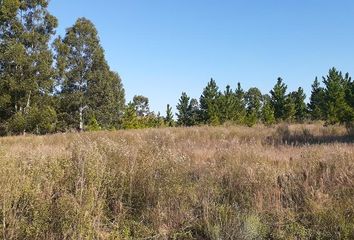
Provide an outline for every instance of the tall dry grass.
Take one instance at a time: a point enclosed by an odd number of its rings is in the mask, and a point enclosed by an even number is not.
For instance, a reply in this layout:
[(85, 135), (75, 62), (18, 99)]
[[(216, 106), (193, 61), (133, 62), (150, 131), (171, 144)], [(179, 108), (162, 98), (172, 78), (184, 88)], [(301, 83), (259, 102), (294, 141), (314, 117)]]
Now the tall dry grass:
[(1, 138), (0, 143), (0, 236), (4, 239), (354, 239), (354, 150), (353, 137), (340, 127), (322, 127), (318, 125), (294, 125), (271, 127), (257, 126), (253, 128), (241, 127), (218, 127), (178, 128), (71, 134), (61, 134), (40, 137), (30, 136)]

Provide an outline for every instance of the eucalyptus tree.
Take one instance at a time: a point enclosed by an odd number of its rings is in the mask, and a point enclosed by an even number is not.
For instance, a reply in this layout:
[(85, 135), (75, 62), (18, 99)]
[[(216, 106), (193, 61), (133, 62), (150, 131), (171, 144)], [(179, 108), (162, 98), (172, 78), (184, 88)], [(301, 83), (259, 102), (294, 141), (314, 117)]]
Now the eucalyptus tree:
[[(48, 12), (48, 0), (1, 0), (0, 3), (0, 118), (3, 123), (22, 119), (24, 124), (20, 125), (16, 132), (38, 129), (40, 124), (31, 125), (28, 119), (31, 113), (35, 112), (41, 115), (54, 112), (51, 103), (51, 95), (53, 88), (54, 79), (53, 56), (49, 43), (55, 32), (57, 25), (57, 19)], [(51, 122), (54, 118), (49, 118)], [(6, 124), (8, 127), (12, 124)], [(10, 132), (15, 129), (9, 129)]]
[(93, 23), (89, 20), (85, 18), (79, 18), (73, 26), (67, 29), (65, 37), (56, 39), (54, 44), (56, 51), (56, 60), (58, 72), (59, 105), (60, 117), (68, 128), (77, 128), (82, 131), (87, 120), (93, 117), (97, 119), (99, 125), (106, 128), (111, 127), (117, 124), (119, 116), (123, 111), (125, 99), (123, 86), (119, 75), (111, 71), (105, 59), (104, 51), (101, 46), (97, 31)]

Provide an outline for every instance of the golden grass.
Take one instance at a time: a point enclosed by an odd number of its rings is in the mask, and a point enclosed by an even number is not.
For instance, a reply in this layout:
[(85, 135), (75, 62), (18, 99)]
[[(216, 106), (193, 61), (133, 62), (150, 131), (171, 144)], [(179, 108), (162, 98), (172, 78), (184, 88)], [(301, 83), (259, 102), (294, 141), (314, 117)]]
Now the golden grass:
[(257, 126), (253, 128), (241, 127), (212, 127), (174, 128), (74, 134), (58, 134), (50, 136), (28, 136), (0, 138), (0, 144), (0, 236), (4, 239), (354, 239), (354, 151), (353, 136), (348, 135), (345, 129), (337, 126), (325, 128), (318, 124), (270, 127)]

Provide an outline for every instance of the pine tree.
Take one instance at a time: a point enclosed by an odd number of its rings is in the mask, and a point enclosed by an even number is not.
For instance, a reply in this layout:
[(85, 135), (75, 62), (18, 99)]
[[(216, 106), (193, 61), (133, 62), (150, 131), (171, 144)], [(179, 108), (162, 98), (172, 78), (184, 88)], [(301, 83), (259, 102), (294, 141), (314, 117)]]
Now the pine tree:
[(164, 121), (167, 126), (172, 127), (174, 123), (173, 117), (172, 108), (169, 104), (167, 104), (166, 111), (166, 116), (164, 120)]
[(264, 95), (263, 98), (262, 115), (262, 119), (263, 123), (267, 125), (271, 125), (275, 123), (274, 109), (273, 109), (270, 96), (268, 95)]
[(303, 122), (307, 117), (307, 107), (305, 102), (306, 96), (302, 88), (300, 86), (297, 91), (292, 92), (292, 94), (291, 95), (294, 102), (295, 108), (295, 118), (297, 122)]
[(200, 118), (203, 123), (209, 124), (216, 125), (220, 123), (220, 117), (219, 104), (220, 92), (218, 91), (218, 87), (216, 84), (215, 80), (211, 79), (208, 83), (206, 87), (204, 89), (202, 94), (200, 98)]
[(236, 106), (235, 107), (236, 101), (235, 96), (230, 86), (228, 84), (223, 94), (220, 97), (219, 101), (220, 117), (220, 123), (222, 124), (228, 121), (232, 121), (234, 118), (235, 114), (235, 110)]
[(185, 92), (182, 92), (182, 94), (179, 100), (179, 102), (176, 108), (178, 109), (177, 118), (178, 118), (177, 123), (180, 126), (188, 126), (189, 120), (188, 110), (190, 99)]
[[(48, 110), (47, 114), (53, 111), (51, 97), (54, 79), (54, 71), (52, 65), (53, 62), (52, 53), (49, 47), (49, 43), (55, 32), (57, 25), (57, 20), (47, 10), (48, 4), (48, 0), (19, 1), (13, 0), (2, 0), (0, 6), (0, 106), (0, 122), (6, 122), (13, 117), (22, 115), (25, 121), (29, 121), (29, 114), (32, 107), (43, 113)], [(28, 124), (25, 124), (24, 133), (27, 129), (26, 128)]]
[(295, 100), (292, 94), (288, 94), (286, 97), (285, 102), (283, 108), (283, 115), (282, 119), (285, 121), (290, 122), (288, 123), (294, 122), (296, 113), (296, 107)]
[(251, 126), (257, 123), (261, 118), (261, 116), (262, 94), (258, 88), (254, 87), (255, 88), (251, 88), (246, 92), (245, 97), (246, 104), (247, 110), (247, 120), (246, 122), (248, 126)]
[(187, 126), (191, 126), (198, 125), (199, 121), (199, 112), (200, 112), (198, 100), (194, 98), (192, 98), (189, 103), (187, 111)]
[(239, 124), (243, 124), (245, 122), (246, 114), (246, 110), (245, 93), (241, 86), (240, 81), (237, 85), (237, 89), (236, 89), (234, 94), (235, 96), (235, 105), (233, 117), (233, 121)]
[(97, 117), (98, 124), (106, 128), (116, 126), (124, 105), (124, 90), (118, 74), (112, 72), (109, 68), (104, 56), (104, 52), (101, 46), (96, 29), (92, 22), (84, 18), (79, 18), (72, 27), (67, 30), (64, 39), (57, 39), (54, 44), (57, 52), (56, 59), (57, 67), (58, 71), (60, 104), (60, 118), (68, 128), (78, 128), (81, 132), (84, 128), (84, 124), (93, 116)]
[(122, 128), (125, 129), (137, 129), (141, 127), (139, 123), (139, 120), (136, 112), (135, 105), (131, 102), (129, 102), (124, 111), (124, 113), (122, 119)]
[(323, 82), (325, 86), (325, 90), (326, 122), (329, 124), (343, 123), (348, 121), (348, 116), (350, 116), (351, 109), (345, 98), (346, 94), (346, 83), (343, 77), (341, 72), (337, 71), (335, 68), (331, 68), (327, 77), (323, 77)]
[(345, 97), (346, 103), (348, 107), (343, 120), (344, 120), (344, 123), (348, 126), (353, 128), (354, 124), (354, 82), (350, 76), (349, 75), (347, 72), (344, 78), (345, 90)]
[(312, 85), (312, 90), (310, 98), (310, 102), (308, 105), (309, 113), (311, 117), (312, 120), (324, 120), (325, 116), (325, 93), (323, 88), (321, 87), (317, 77), (316, 77), (313, 84)]
[[(279, 77), (275, 86), (274, 87), (270, 92), (271, 96), (271, 100), (272, 108), (274, 109), (274, 113), (276, 121), (284, 120), (290, 116), (285, 116), (285, 110), (286, 98), (287, 100), (286, 94), (287, 86), (283, 83), (283, 79)], [(290, 103), (289, 99), (288, 101), (288, 105)]]

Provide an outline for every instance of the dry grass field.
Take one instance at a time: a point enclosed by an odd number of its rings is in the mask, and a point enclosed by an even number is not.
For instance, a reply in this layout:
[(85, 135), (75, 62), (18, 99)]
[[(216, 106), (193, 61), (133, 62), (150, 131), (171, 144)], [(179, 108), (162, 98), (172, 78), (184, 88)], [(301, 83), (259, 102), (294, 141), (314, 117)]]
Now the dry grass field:
[(338, 126), (326, 127), (314, 124), (269, 127), (257, 126), (252, 128), (231, 126), (217, 127), (176, 128), (71, 134), (60, 134), (49, 136), (29, 136), (0, 138), (0, 238), (7, 239), (354, 239), (354, 138), (346, 129)]

